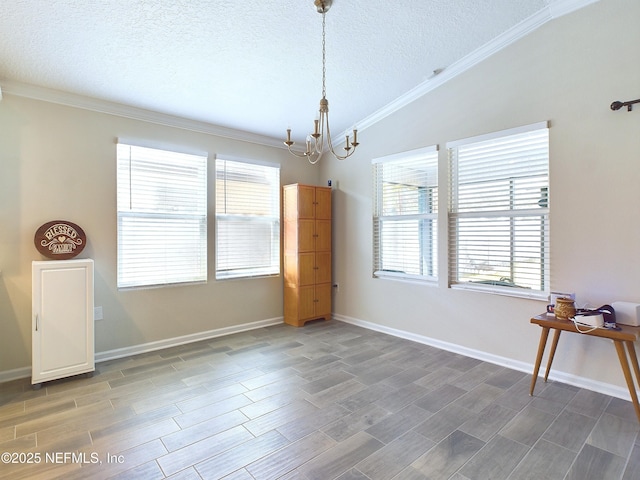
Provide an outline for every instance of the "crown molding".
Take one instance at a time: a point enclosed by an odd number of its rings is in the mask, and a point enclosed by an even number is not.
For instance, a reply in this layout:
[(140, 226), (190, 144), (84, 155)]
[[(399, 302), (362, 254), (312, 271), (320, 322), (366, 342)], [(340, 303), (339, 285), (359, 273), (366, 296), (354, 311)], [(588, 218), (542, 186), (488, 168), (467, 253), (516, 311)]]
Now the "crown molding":
[(596, 3), (601, 0), (550, 0), (550, 3), (547, 8), (549, 9), (550, 13), (554, 19), (573, 12), (574, 11), (582, 8), (594, 3)]
[[(3, 94), (19, 96), (123, 117), (182, 129), (265, 146), (284, 148), (281, 140), (266, 136), (220, 126), (204, 122), (102, 100), (4, 79), (0, 84), (0, 101)], [(541, 27), (550, 21), (597, 2), (601, 0), (550, 0), (547, 6), (494, 39), (451, 65), (367, 117), (357, 122), (358, 130), (362, 131), (380, 121), (432, 91)], [(352, 132), (346, 130), (337, 138), (344, 138)]]
[(186, 130), (201, 133), (267, 146), (282, 148), (282, 142), (274, 138), (194, 120), (94, 98), (9, 80), (2, 80), (0, 87), (3, 94), (22, 97), (113, 115)]
[[(487, 59), (493, 55), (528, 35), (550, 21), (554, 19), (599, 1), (601, 0), (550, 0), (553, 2), (497, 37), (441, 71), (400, 97), (364, 119), (356, 123), (359, 131), (364, 130), (418, 99), (428, 93)], [(339, 138), (343, 137), (350, 132), (345, 130)]]

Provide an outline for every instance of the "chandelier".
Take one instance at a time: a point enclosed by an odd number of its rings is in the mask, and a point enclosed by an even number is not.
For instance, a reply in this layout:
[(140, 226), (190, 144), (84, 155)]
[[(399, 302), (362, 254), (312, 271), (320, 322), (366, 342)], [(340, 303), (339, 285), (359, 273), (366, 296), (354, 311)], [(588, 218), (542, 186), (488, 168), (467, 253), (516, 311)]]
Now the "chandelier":
[(307, 158), (311, 164), (317, 163), (327, 149), (331, 152), (336, 159), (343, 160), (352, 155), (359, 144), (357, 140), (357, 129), (353, 128), (353, 136), (352, 140), (347, 134), (344, 149), (346, 152), (340, 156), (334, 149), (331, 137), (329, 122), (329, 112), (328, 101), (326, 97), (326, 67), (325, 16), (332, 4), (332, 0), (314, 0), (317, 12), (322, 14), (322, 97), (320, 101), (319, 114), (318, 119), (314, 120), (314, 132), (308, 135), (306, 141), (306, 151), (298, 153), (290, 148), (295, 144), (291, 139), (291, 128), (287, 129), (287, 138), (284, 143), (291, 154), (301, 158)]

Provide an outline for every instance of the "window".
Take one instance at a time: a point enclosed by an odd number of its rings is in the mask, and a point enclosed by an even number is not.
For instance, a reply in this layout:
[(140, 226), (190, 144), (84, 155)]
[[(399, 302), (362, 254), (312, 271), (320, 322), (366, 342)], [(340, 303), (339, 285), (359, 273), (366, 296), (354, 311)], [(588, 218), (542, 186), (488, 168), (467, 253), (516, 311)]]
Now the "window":
[(207, 182), (207, 156), (194, 155), (117, 143), (117, 227), (118, 257), (117, 278), (118, 288), (141, 287), (206, 281), (207, 277)]
[(374, 276), (383, 276), (435, 281), (437, 277), (437, 215), (438, 193), (438, 152), (435, 146), (394, 155), (373, 160), (374, 195), (373, 208), (374, 266)]
[(448, 144), (450, 165), (449, 262), (451, 285), (485, 289), (498, 293), (534, 297), (545, 297), (549, 289), (548, 175), (549, 153), (549, 137), (546, 122), (459, 141)]
[(222, 279), (280, 274), (280, 166), (216, 158), (216, 279)]

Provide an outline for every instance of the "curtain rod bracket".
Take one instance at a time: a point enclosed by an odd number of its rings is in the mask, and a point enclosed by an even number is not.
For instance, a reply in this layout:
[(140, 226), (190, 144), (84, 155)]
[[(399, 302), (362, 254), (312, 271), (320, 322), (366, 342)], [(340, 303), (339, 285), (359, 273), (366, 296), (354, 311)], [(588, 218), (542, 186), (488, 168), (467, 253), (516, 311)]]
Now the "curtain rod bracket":
[(620, 109), (625, 106), (627, 107), (627, 111), (632, 111), (632, 105), (638, 103), (640, 103), (640, 99), (629, 101), (624, 102), (618, 101), (614, 101), (610, 106), (611, 110), (615, 111)]

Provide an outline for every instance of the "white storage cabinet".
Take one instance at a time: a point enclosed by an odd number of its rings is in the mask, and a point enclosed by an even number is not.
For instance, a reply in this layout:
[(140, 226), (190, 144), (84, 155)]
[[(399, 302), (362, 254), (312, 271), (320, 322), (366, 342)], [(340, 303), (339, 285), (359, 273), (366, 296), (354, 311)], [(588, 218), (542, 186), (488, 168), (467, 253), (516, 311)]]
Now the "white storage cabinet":
[(39, 388), (43, 382), (85, 373), (91, 375), (95, 368), (94, 345), (94, 322), (93, 318), (94, 298), (94, 262), (90, 259), (75, 259), (71, 260), (32, 261), (32, 384), (34, 388)]

